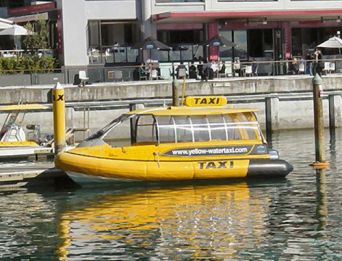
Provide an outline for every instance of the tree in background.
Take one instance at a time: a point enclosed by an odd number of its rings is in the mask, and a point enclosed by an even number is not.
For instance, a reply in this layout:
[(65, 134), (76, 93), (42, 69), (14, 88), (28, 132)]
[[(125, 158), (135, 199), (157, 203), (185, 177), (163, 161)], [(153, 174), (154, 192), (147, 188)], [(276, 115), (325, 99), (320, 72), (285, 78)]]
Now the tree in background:
[(27, 35), (23, 41), (24, 48), (28, 50), (38, 51), (38, 49), (47, 49), (48, 47), (48, 29), (46, 21), (42, 19), (39, 19), (35, 24), (28, 22), (25, 26), (26, 29), (32, 32), (34, 32), (33, 34)]

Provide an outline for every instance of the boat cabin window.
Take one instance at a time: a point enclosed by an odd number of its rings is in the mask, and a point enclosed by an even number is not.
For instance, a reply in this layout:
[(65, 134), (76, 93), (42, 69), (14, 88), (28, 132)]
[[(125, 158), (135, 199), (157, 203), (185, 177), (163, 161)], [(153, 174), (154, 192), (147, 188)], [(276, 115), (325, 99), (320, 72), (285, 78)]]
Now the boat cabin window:
[(250, 124), (254, 119), (250, 113), (243, 113), (235, 115), (239, 118), (238, 119), (241, 131), (241, 139), (251, 139), (249, 140), (258, 139), (259, 136), (260, 138), (260, 133), (259, 128), (255, 128), (255, 126)]
[[(261, 135), (258, 124), (253, 113), (247, 112), (245, 113), (241, 113), (222, 115), (184, 116), (156, 116), (155, 121), (144, 125), (137, 125), (138, 128), (143, 127), (147, 127), (148, 124), (151, 129), (149, 133), (153, 134), (152, 138), (158, 137), (158, 143), (177, 142), (191, 142), (217, 140), (257, 140), (261, 139)], [(156, 124), (156, 128), (153, 128), (152, 124)], [(139, 137), (140, 130), (136, 133)]]
[(176, 134), (176, 142), (192, 142), (193, 140), (193, 131), (190, 119), (190, 117), (186, 116), (176, 116), (178, 117), (173, 117), (174, 119)]
[(193, 127), (193, 133), (194, 135), (193, 140), (196, 141), (206, 141), (211, 140), (210, 133), (211, 135), (210, 127), (208, 119), (208, 117), (204, 116), (194, 116), (190, 118), (192, 127)]
[(150, 115), (141, 115), (137, 117), (136, 122), (136, 142), (139, 143), (156, 143), (157, 141), (157, 135), (155, 118)]
[(167, 116), (163, 117), (158, 117), (158, 121), (157, 121), (159, 133), (159, 138), (161, 143), (174, 142), (175, 140), (175, 136), (176, 130), (174, 120), (174, 118), (170, 116)]

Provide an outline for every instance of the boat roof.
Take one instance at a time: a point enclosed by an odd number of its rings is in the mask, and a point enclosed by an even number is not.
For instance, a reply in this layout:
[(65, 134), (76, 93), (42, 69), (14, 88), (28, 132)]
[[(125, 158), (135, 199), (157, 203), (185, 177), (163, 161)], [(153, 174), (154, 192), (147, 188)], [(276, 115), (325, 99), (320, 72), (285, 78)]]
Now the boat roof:
[(18, 104), (16, 105), (10, 105), (0, 106), (0, 112), (20, 111), (27, 111), (40, 110), (44, 110), (49, 109), (49, 107), (41, 104)]
[(146, 115), (163, 116), (189, 116), (212, 115), (233, 114), (249, 112), (254, 112), (258, 111), (257, 109), (245, 108), (234, 108), (226, 106), (218, 107), (195, 107), (181, 106), (177, 107), (171, 106), (170, 107), (148, 108), (135, 110), (127, 113), (129, 115), (142, 114)]

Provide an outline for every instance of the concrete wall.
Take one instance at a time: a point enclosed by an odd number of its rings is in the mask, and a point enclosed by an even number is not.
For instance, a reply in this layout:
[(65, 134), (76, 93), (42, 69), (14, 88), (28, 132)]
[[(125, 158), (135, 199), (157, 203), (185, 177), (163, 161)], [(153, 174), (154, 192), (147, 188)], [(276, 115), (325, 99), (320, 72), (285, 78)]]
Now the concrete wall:
[[(240, 95), (271, 94), (284, 93), (290, 95), (294, 95), (295, 93), (308, 92), (312, 91), (312, 77), (304, 75), (297, 76), (275, 77), (222, 78), (206, 81), (186, 80), (186, 95), (224, 95), (229, 96)], [(162, 98), (170, 98), (172, 93), (172, 81), (162, 80), (156, 81), (123, 82), (101, 83), (96, 83), (80, 88), (75, 85), (63, 85), (66, 93), (66, 99), (70, 102), (109, 101), (116, 101), (133, 99)], [(54, 85), (1, 87), (0, 104), (15, 104), (19, 101), (34, 103), (50, 103), (50, 97), (49, 92)], [(324, 90), (342, 90), (342, 75), (329, 75), (322, 78)], [(177, 83), (181, 89), (182, 80)]]

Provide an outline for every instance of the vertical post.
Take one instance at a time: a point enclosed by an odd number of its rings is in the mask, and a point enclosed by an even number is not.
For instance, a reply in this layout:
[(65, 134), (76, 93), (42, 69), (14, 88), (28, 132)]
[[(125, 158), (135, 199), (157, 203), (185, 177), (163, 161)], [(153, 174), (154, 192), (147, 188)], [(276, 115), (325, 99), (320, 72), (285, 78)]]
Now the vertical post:
[(266, 97), (265, 100), (265, 116), (266, 134), (266, 138), (267, 142), (271, 142), (272, 138), (272, 131), (273, 133), (272, 126), (272, 102), (271, 97)]
[(315, 147), (316, 163), (320, 164), (321, 163), (325, 163), (324, 134), (324, 122), (323, 115), (322, 96), (321, 98), (322, 90), (322, 80), (318, 74), (317, 73), (313, 79), (313, 96), (314, 114), (314, 118), (315, 140)]
[(335, 110), (335, 96), (334, 94), (330, 94), (328, 97), (329, 103), (329, 125), (330, 131), (334, 130), (336, 127)]
[[(136, 137), (134, 129), (135, 131), (135, 122), (132, 117), (130, 120), (130, 130), (131, 144), (137, 143), (136, 142)], [(137, 110), (136, 109), (136, 104), (132, 103), (130, 103), (129, 106), (129, 111)]]
[(55, 153), (56, 155), (64, 150), (66, 144), (65, 131), (65, 106), (64, 89), (59, 83), (56, 83), (55, 87), (52, 91), (53, 109), (54, 131), (54, 139)]
[(175, 78), (175, 72), (174, 65), (172, 62), (172, 105), (175, 106), (179, 106), (179, 99), (178, 88), (178, 84)]
[(268, 142), (271, 142), (272, 138), (272, 134), (274, 130), (278, 130), (279, 128), (279, 97), (275, 96), (269, 96), (265, 98), (265, 116), (266, 134), (266, 138)]

